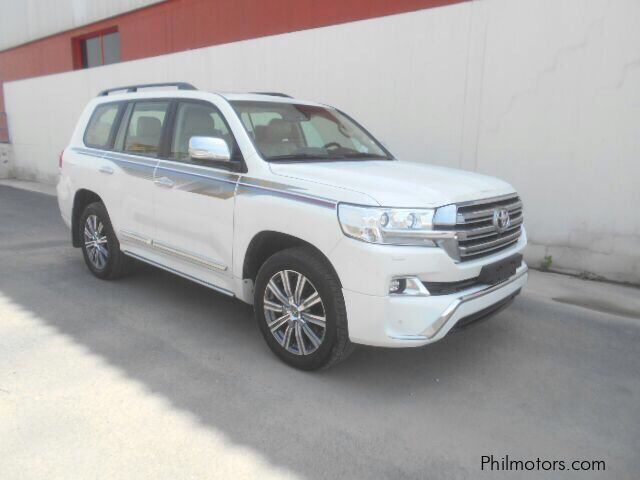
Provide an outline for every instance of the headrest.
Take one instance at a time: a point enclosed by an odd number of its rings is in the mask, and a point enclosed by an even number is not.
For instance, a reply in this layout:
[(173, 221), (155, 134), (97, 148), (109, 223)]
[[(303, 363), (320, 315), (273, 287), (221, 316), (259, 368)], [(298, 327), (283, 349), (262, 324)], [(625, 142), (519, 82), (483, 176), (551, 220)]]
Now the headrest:
[(149, 137), (158, 138), (161, 136), (161, 132), (162, 126), (161, 121), (157, 118), (149, 116), (140, 116), (137, 121), (137, 136), (142, 137)]
[(266, 129), (266, 141), (270, 143), (281, 143), (285, 141), (292, 141), (292, 124), (282, 119), (274, 118), (269, 123)]
[(199, 109), (191, 109), (185, 117), (184, 130), (187, 134), (188, 137), (195, 136), (213, 136), (215, 131), (214, 121), (210, 114), (203, 110)]

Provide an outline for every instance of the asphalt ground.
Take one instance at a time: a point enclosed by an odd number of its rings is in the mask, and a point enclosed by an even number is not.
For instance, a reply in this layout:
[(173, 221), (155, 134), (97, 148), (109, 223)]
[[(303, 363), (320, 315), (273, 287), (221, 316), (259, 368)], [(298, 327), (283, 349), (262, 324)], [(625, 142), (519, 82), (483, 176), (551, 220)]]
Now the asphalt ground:
[[(45, 479), (328, 478), (456, 479), (461, 478), (576, 478), (639, 479), (640, 467), (640, 289), (531, 271), (529, 284), (513, 305), (493, 318), (427, 347), (415, 349), (358, 348), (347, 361), (328, 371), (307, 374), (287, 367), (271, 354), (254, 323), (251, 307), (155, 268), (140, 266), (132, 276), (113, 282), (98, 281), (85, 267), (80, 250), (73, 248), (53, 196), (0, 186), (0, 479)], [(565, 461), (566, 471), (502, 471), (482, 469), (482, 456), (527, 461)], [(605, 461), (604, 473), (569, 471), (573, 460)]]

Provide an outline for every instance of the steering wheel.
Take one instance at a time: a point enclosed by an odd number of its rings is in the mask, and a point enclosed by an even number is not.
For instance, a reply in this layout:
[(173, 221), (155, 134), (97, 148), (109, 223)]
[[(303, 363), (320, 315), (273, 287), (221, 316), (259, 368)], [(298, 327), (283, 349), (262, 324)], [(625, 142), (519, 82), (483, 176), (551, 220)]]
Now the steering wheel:
[(326, 144), (321, 148), (329, 149), (332, 148), (343, 148), (341, 147), (343, 146), (336, 142), (330, 142)]

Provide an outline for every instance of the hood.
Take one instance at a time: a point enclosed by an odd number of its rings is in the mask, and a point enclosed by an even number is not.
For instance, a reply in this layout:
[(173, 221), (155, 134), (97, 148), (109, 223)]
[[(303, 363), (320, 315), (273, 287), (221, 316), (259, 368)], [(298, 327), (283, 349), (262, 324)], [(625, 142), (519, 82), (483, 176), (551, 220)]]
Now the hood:
[(433, 207), (513, 193), (514, 189), (507, 183), (495, 178), (471, 172), (426, 164), (400, 161), (354, 161), (350, 162), (320, 162), (270, 163), (271, 171), (276, 175), (360, 193), (370, 197), (380, 205), (388, 207)]

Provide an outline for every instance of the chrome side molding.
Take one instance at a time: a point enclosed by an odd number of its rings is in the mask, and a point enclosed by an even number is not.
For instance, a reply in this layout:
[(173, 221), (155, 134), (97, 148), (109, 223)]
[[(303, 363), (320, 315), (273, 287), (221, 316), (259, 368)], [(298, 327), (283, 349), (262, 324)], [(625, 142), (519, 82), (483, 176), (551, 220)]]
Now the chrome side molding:
[(161, 253), (166, 254), (185, 261), (210, 269), (223, 272), (228, 270), (228, 267), (214, 260), (189, 252), (184, 251), (156, 241), (129, 231), (121, 230), (120, 235), (124, 242), (142, 245), (148, 247)]
[(235, 297), (234, 293), (228, 290), (214, 285), (208, 282), (204, 281), (192, 276), (163, 265), (139, 255), (123, 249), (123, 253), (131, 257), (156, 267), (192, 281), (199, 284), (223, 294), (231, 297)]

